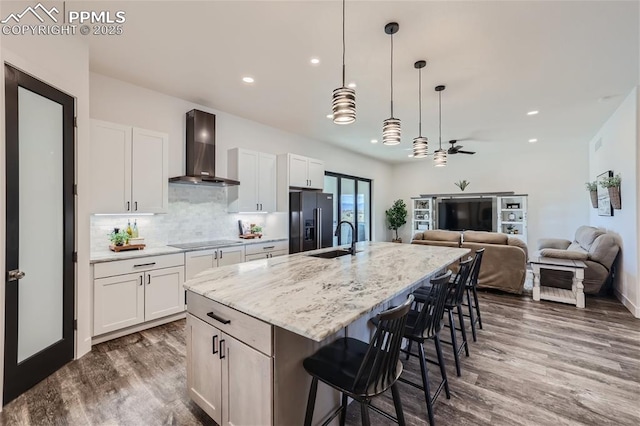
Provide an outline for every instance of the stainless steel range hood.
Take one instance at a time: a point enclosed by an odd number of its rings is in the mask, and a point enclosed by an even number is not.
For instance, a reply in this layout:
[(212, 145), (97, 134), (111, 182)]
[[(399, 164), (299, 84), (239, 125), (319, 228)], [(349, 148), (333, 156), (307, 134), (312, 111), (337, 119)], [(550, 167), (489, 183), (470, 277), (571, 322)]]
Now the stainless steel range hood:
[(194, 184), (200, 184), (214, 186), (229, 186), (240, 185), (239, 181), (216, 176), (215, 171), (216, 145), (215, 147), (215, 115), (194, 109), (186, 114), (186, 176), (173, 177), (169, 179), (169, 183)]

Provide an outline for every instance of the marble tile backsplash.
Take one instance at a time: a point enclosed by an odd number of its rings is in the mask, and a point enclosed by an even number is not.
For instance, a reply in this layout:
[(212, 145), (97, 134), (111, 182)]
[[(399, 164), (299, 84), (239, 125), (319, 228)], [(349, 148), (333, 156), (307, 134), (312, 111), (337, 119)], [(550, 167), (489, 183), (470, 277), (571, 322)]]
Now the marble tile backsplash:
[(231, 214), (227, 212), (227, 189), (218, 187), (174, 184), (170, 184), (168, 194), (169, 200), (168, 213), (149, 216), (122, 215), (112, 216), (91, 216), (91, 251), (107, 250), (109, 242), (108, 235), (115, 227), (126, 228), (129, 219), (132, 225), (136, 220), (140, 236), (145, 238), (145, 243), (150, 247), (163, 246), (172, 243), (182, 243), (221, 239), (236, 238), (238, 234), (238, 220), (254, 223), (263, 227), (264, 236), (278, 237), (287, 236), (287, 213), (252, 214)]

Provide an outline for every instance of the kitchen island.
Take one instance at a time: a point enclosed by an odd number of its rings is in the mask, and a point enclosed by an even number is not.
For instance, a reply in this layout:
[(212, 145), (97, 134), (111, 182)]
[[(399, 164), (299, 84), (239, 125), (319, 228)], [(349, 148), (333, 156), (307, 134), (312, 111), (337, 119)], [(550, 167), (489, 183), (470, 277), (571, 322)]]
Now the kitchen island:
[[(186, 283), (188, 307), (187, 326), (187, 369), (189, 394), (218, 424), (251, 425), (298, 425), (303, 423), (310, 378), (302, 368), (302, 360), (320, 347), (345, 334), (368, 342), (372, 329), (367, 320), (390, 305), (402, 302), (408, 293), (467, 253), (468, 249), (403, 244), (358, 242), (356, 255), (325, 259), (309, 256), (316, 253), (332, 250), (326, 249), (207, 270)], [(327, 387), (319, 387), (313, 424), (319, 424), (340, 405), (339, 394)]]

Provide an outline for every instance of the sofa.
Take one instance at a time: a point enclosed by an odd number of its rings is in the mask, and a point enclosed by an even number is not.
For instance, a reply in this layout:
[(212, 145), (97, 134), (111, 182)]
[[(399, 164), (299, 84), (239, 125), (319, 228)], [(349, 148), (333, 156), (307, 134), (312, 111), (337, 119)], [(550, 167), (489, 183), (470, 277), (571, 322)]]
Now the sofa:
[(416, 233), (412, 240), (412, 244), (469, 248), (472, 252), (485, 247), (485, 251), (478, 280), (478, 288), (484, 288), (495, 289), (512, 293), (521, 294), (523, 290), (526, 276), (528, 254), (527, 245), (518, 238), (499, 233), (479, 231), (466, 231), (462, 232), (442, 230), (429, 230)]
[[(597, 294), (608, 289), (611, 285), (613, 266), (620, 249), (617, 237), (613, 234), (591, 226), (581, 226), (576, 231), (573, 241), (551, 238), (542, 239), (538, 241), (538, 252), (540, 256), (583, 261), (587, 266), (584, 272), (584, 294)], [(572, 273), (541, 269), (541, 285), (570, 289), (572, 285)]]

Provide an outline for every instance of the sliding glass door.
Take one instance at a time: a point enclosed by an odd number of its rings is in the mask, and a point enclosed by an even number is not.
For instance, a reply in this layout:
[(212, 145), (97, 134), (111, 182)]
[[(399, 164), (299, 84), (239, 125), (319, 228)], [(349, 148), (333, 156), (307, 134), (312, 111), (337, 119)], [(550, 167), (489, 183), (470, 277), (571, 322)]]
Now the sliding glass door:
[[(371, 197), (372, 183), (370, 179), (362, 178), (330, 172), (326, 172), (324, 190), (325, 192), (334, 194), (333, 217), (333, 227), (335, 229), (340, 221), (346, 221), (352, 224), (357, 233), (356, 241), (369, 241), (371, 237)], [(334, 246), (350, 244), (353, 238), (351, 226), (344, 224), (341, 227), (340, 238), (334, 236)]]

